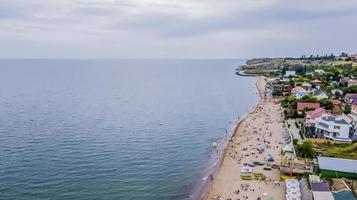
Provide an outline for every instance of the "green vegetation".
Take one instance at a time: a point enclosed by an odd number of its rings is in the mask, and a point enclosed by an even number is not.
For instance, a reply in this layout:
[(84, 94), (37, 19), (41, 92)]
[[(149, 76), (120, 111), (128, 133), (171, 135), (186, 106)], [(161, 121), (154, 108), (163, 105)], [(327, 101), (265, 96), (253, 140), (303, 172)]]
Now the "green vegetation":
[(353, 85), (353, 86), (346, 87), (342, 87), (341, 90), (345, 93), (357, 93), (357, 85)]
[(298, 143), (298, 139), (294, 138), (293, 141), (294, 146), (296, 146)]
[(324, 143), (320, 143), (318, 146), (318, 151), (322, 153), (323, 156), (330, 157), (335, 157), (349, 159), (357, 159), (357, 143), (335, 143), (328, 142)]
[(283, 95), (282, 91), (276, 91), (276, 90), (272, 92), (272, 95), (275, 96), (282, 96)]
[(350, 114), (352, 109), (351, 105), (350, 104), (346, 104), (344, 107), (344, 113), (346, 114)]
[(310, 141), (304, 141), (303, 144), (297, 144), (296, 147), (296, 151), (298, 156), (306, 158), (313, 158), (315, 155), (316, 154), (313, 143)]
[(340, 178), (355, 179), (356, 181), (357, 177), (357, 174), (353, 173), (341, 172), (326, 170), (321, 170), (320, 174), (321, 174), (322, 177), (327, 178)]

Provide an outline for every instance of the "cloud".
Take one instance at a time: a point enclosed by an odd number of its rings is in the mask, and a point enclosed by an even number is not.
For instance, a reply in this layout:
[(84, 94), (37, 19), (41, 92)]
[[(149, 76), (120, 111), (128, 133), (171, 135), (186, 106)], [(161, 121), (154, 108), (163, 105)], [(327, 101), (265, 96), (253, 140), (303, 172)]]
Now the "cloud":
[[(353, 25), (357, 20), (357, 2), (353, 0), (336, 1), (328, 0), (303, 1), (271, 0), (161, 0), (33, 0), (29, 1), (17, 0), (3, 0), (0, 6), (0, 42), (7, 45), (0, 45), (0, 57), (168, 57), (172, 58), (191, 57), (237, 57), (295, 55), (306, 53), (325, 53), (343, 51), (353, 51), (357, 42), (353, 38), (357, 31)], [(34, 51), (23, 51), (30, 48), (37, 49)]]

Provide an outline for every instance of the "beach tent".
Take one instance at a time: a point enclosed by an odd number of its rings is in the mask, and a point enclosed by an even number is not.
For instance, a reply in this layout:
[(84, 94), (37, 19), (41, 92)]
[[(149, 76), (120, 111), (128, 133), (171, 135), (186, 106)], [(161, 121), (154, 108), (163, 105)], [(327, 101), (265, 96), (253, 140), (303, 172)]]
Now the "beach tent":
[(272, 156), (268, 156), (267, 161), (270, 162), (274, 162), (274, 160)]

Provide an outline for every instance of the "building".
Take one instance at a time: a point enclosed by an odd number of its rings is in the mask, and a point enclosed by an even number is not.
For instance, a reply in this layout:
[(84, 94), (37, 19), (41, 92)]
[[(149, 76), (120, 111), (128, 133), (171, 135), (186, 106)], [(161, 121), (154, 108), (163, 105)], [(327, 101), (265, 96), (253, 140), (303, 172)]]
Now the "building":
[(352, 105), (351, 112), (348, 116), (350, 117), (351, 122), (353, 125), (357, 125), (357, 105)]
[(283, 86), (279, 84), (273, 84), (272, 86), (273, 92), (282, 92), (283, 88)]
[(326, 192), (330, 191), (329, 188), (329, 184), (326, 182), (314, 182), (316, 183), (312, 183), (311, 186), (311, 190), (314, 191)]
[(300, 85), (306, 90), (308, 90), (313, 86), (309, 83), (305, 82)]
[(333, 140), (347, 142), (351, 142), (350, 134), (351, 124), (349, 124), (346, 120), (341, 117), (343, 116), (335, 116), (327, 114), (323, 114), (322, 116), (316, 119), (315, 130), (316, 134), (318, 137), (322, 137)]
[(344, 86), (348, 86), (348, 83), (351, 79), (351, 77), (347, 76), (345, 76), (341, 78), (340, 81), (340, 85)]
[(316, 89), (314, 92), (314, 97), (318, 100), (320, 100), (328, 98), (328, 94), (327, 96), (321, 89)]
[(333, 196), (332, 192), (329, 191), (327, 192), (314, 191), (312, 192), (313, 194), (313, 199), (316, 200), (335, 200), (334, 196)]
[(357, 54), (352, 54), (347, 57), (352, 58), (350, 59), (356, 61), (357, 59)]
[(316, 103), (302, 102), (298, 102), (297, 105), (297, 111), (301, 111), (305, 109), (308, 110), (314, 110), (320, 107), (320, 103)]
[(319, 168), (320, 169), (322, 177), (329, 178), (340, 178), (357, 179), (357, 160), (347, 159), (338, 158), (326, 157), (321, 157), (317, 156)]
[(283, 87), (283, 94), (286, 95), (291, 94), (292, 87), (290, 85), (284, 84)]
[(322, 82), (320, 80), (314, 79), (316, 80), (311, 81), (312, 84), (316, 86), (316, 85), (320, 85)]
[(325, 73), (325, 71), (321, 69), (318, 69), (314, 71), (316, 73), (321, 75)]
[(316, 200), (334, 200), (333, 194), (330, 192), (329, 185), (327, 182), (314, 182), (312, 183), (311, 184), (311, 188), (313, 195), (313, 199)]
[(357, 104), (357, 94), (355, 93), (347, 93), (345, 96), (345, 101), (348, 103)]
[(332, 99), (333, 108), (332, 113), (336, 115), (340, 115), (342, 114), (341, 103), (339, 100), (335, 99), (333, 101)]
[(333, 192), (334, 199), (337, 200), (356, 200), (356, 199), (353, 194), (351, 190), (341, 190), (343, 191)]
[(303, 97), (304, 96), (308, 94), (308, 90), (306, 90), (302, 87), (301, 86), (297, 86), (291, 89), (291, 94), (293, 94), (297, 99), (298, 97), (298, 99)]
[(292, 76), (292, 77), (296, 76), (296, 71), (285, 71), (284, 77), (288, 77)]
[(301, 198), (301, 194), (299, 181), (296, 179), (287, 179), (285, 180), (286, 186), (286, 199), (289, 200), (300, 200)]
[(331, 90), (332, 95), (336, 96), (340, 96), (343, 95), (343, 91), (339, 89), (335, 89)]
[(349, 85), (347, 86), (352, 86), (357, 85), (357, 80), (355, 79), (350, 79), (347, 84)]
[(320, 117), (324, 114), (325, 114), (329, 113), (323, 108), (319, 108), (321, 107), (314, 109), (316, 110), (308, 111), (306, 114), (306, 125), (309, 126), (315, 126), (316, 122), (316, 119)]

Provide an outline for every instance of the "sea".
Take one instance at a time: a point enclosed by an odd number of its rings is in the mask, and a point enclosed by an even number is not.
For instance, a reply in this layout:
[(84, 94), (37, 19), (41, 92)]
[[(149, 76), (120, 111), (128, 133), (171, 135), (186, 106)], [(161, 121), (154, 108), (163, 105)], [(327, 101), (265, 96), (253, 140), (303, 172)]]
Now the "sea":
[(174, 200), (189, 199), (196, 188), (208, 179), (206, 172), (212, 168), (210, 160), (214, 159), (216, 151), (212, 144), (227, 138), (237, 121), (254, 107), (259, 98), (255, 86), (256, 78), (236, 76), (235, 69), (245, 60), (233, 59), (181, 60), (129, 59), (1, 59), (0, 64), (0, 200), (113, 200)]

